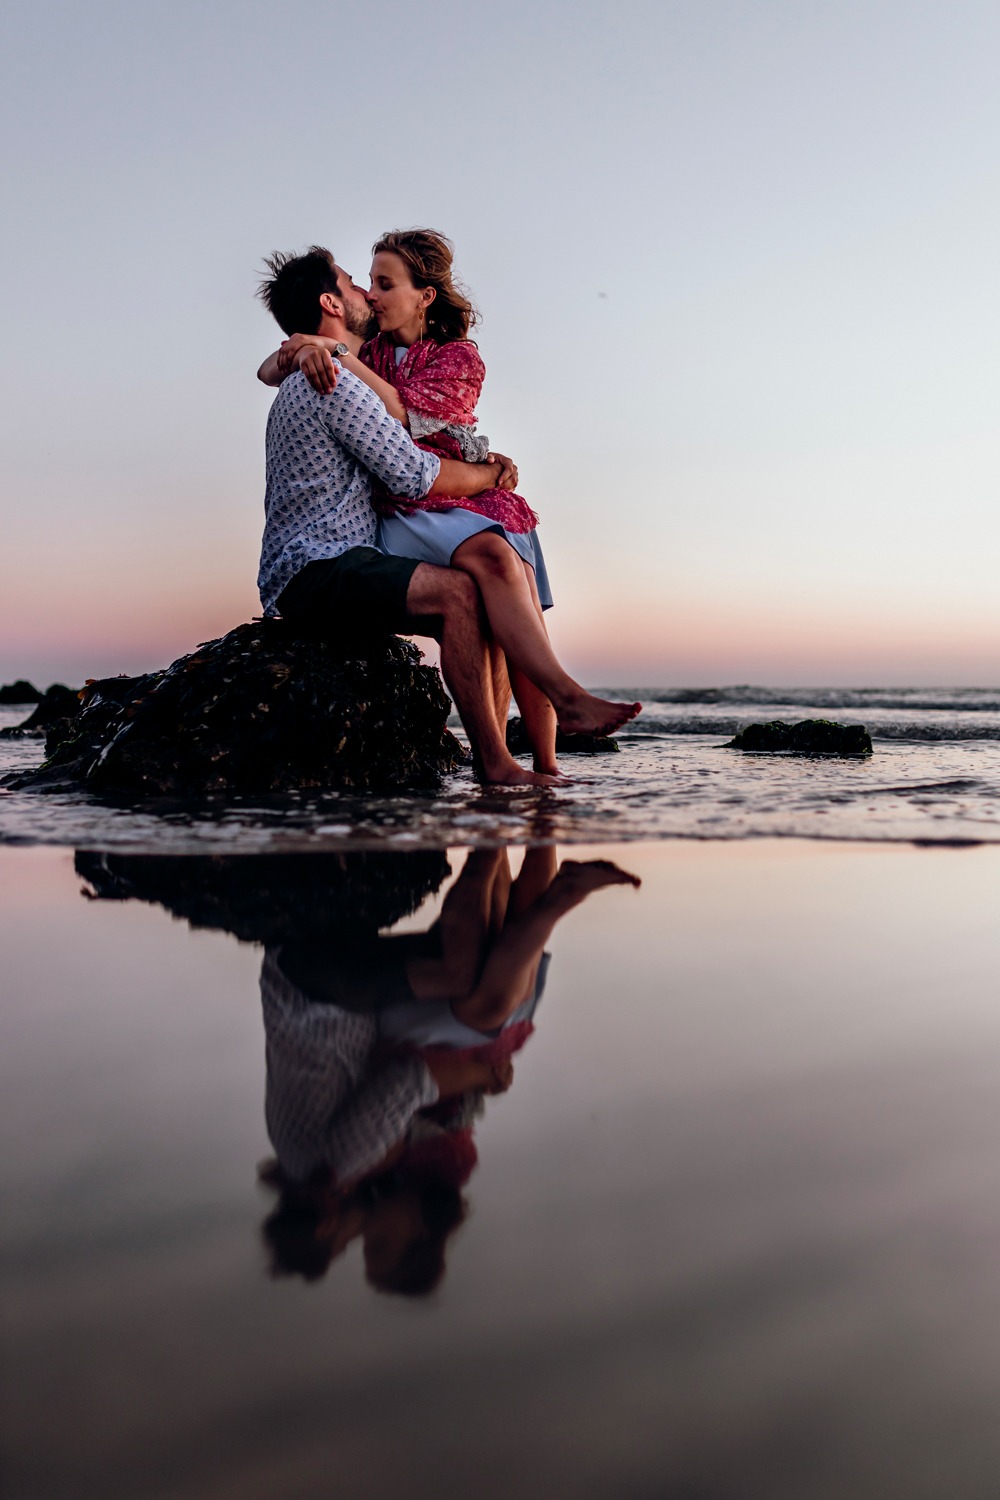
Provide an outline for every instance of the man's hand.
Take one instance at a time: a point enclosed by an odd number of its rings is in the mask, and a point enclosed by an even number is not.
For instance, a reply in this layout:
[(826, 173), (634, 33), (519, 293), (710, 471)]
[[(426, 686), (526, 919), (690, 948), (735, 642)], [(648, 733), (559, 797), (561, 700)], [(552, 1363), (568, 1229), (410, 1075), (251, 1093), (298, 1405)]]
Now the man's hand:
[(500, 475), (497, 481), (496, 488), (508, 490), (516, 489), (518, 478), (518, 470), (512, 459), (498, 452), (489, 452), (487, 456), (487, 463), (496, 463), (500, 465)]

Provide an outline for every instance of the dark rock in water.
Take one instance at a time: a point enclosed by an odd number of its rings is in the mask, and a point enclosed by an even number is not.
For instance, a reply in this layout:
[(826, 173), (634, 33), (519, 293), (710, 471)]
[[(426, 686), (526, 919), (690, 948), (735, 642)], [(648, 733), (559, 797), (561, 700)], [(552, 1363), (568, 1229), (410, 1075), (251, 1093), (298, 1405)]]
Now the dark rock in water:
[(389, 927), (417, 909), (425, 897), (436, 891), (450, 872), (449, 860), (441, 850), (287, 854), (280, 856), (159, 856), (77, 852), (75, 870), (92, 887), (86, 894), (101, 900), (137, 900), (160, 905), (193, 927), (227, 931), (241, 941), (269, 945), (329, 938), (345, 941)]
[[(587, 754), (616, 753), (621, 750), (617, 740), (611, 737), (585, 734), (567, 735), (557, 729), (556, 744), (557, 754)], [(521, 718), (517, 715), (508, 721), (506, 728), (506, 744), (512, 754), (519, 755), (531, 752), (531, 746)]]
[(26, 680), (20, 679), (13, 683), (0, 686), (0, 705), (18, 705), (36, 703), (41, 701), (42, 693)]
[(0, 730), (0, 738), (19, 738), (46, 735), (47, 740), (55, 733), (60, 733), (66, 728), (67, 722), (79, 713), (81, 706), (81, 692), (56, 683), (40, 696), (32, 713), (20, 725)]
[(33, 713), (19, 726), (22, 730), (47, 733), (77, 715), (81, 708), (81, 692), (61, 684), (53, 684), (41, 697)]
[(761, 724), (752, 724), (741, 730), (726, 746), (754, 752), (789, 752), (803, 754), (843, 756), (872, 755), (871, 737), (863, 725), (845, 725), (823, 719), (808, 719), (791, 725), (779, 720)]
[(88, 682), (77, 715), (54, 725), (45, 742), (48, 758), (42, 767), (7, 779), (8, 786), (53, 791), (77, 787), (138, 796), (195, 796), (220, 793), (262, 794), (303, 788), (380, 789), (431, 787), (466, 759), (462, 748), (445, 726), (450, 706), (437, 670), (422, 666), (416, 648), (394, 636), (331, 639), (302, 632), (281, 621), (265, 620), (241, 626), (156, 673)]

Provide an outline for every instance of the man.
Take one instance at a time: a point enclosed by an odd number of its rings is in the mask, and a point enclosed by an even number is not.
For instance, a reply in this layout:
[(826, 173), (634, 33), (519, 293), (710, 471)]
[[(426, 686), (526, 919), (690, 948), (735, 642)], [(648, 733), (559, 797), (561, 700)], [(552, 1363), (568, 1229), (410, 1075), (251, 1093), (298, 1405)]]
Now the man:
[[(507, 459), (473, 465), (420, 451), (367, 385), (340, 368), (334, 388), (321, 394), (297, 371), (282, 382), (268, 419), (266, 519), (258, 584), (265, 613), (326, 623), (359, 621), (393, 631), (436, 635), (441, 644), (441, 669), (473, 747), (480, 775), (490, 783), (537, 786), (554, 785), (559, 778), (522, 768), (507, 751), (504, 734), (509, 691), (486, 637), (481, 596), (469, 575), (402, 557), (390, 557), (376, 550), (377, 521), (370, 502), (372, 474), (394, 495), (416, 499), (428, 494), (463, 497), (515, 482)], [(259, 290), (262, 299), (286, 333), (309, 332), (333, 342), (334, 352), (357, 352), (372, 326), (367, 296), (323, 247), (315, 246), (304, 256), (275, 255), (266, 262), (272, 274)], [(533, 614), (524, 624), (524, 641), (515, 629), (507, 652), (524, 650), (534, 629), (535, 671), (521, 668), (555, 704), (561, 724), (568, 732), (610, 732), (638, 712), (639, 705), (615, 704), (588, 694), (562, 670)]]

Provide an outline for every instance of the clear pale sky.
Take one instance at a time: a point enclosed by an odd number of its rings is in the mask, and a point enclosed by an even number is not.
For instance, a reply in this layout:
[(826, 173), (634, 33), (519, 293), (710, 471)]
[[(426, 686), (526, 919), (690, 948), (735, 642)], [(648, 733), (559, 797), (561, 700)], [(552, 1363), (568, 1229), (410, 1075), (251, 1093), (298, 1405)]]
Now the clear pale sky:
[(568, 666), (591, 683), (1000, 683), (1000, 292), (1000, 10), (994, 0), (658, 0), (654, 3), (383, 3), (353, 8), (308, 0), (58, 4), (14, 2), (0, 29), (0, 111), (4, 119), (3, 360), (4, 451), (0, 551), (0, 681), (25, 674), (41, 682), (155, 667), (255, 613), (267, 396), (253, 372), (278, 335), (253, 295), (263, 254), (323, 242), (361, 280), (375, 236), (390, 227), (429, 224), (454, 238), (459, 270), (485, 314), (478, 338), (489, 372), (480, 418), (492, 441), (518, 459), (522, 491), (538, 511), (557, 600), (551, 630)]

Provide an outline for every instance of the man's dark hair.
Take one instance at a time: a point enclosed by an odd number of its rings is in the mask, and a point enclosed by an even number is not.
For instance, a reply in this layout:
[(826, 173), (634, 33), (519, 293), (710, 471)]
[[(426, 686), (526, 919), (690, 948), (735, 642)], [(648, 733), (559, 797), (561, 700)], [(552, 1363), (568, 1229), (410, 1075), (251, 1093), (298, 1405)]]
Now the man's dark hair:
[(295, 333), (312, 334), (318, 331), (322, 316), (319, 299), (324, 292), (340, 297), (335, 261), (332, 253), (324, 247), (313, 245), (305, 254), (297, 256), (278, 252), (264, 259), (270, 276), (264, 277), (256, 293), (283, 330), (289, 336)]

